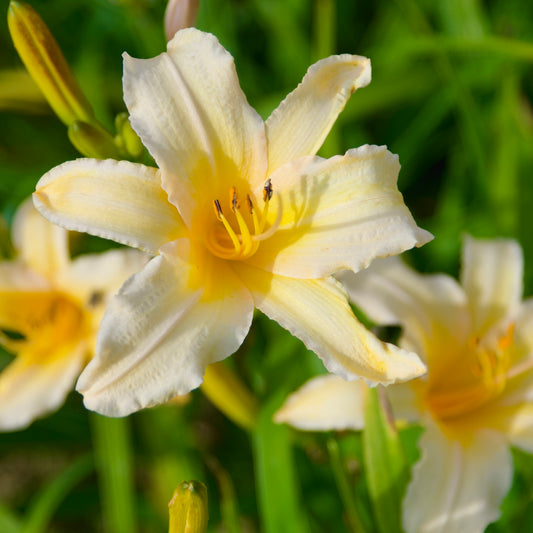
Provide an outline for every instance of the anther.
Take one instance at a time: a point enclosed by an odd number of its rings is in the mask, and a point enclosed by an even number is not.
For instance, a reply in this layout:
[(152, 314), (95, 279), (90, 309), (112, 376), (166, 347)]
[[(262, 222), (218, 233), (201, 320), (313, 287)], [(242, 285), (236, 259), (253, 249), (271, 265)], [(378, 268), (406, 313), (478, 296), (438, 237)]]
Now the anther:
[(268, 178), (265, 183), (263, 190), (263, 198), (264, 202), (266, 202), (272, 198), (273, 190), (270, 177)]
[(239, 210), (240, 204), (239, 206), (237, 191), (235, 187), (230, 188), (230, 198), (231, 208), (234, 213), (238, 208)]
[(219, 200), (215, 199), (214, 201), (215, 215), (217, 219), (217, 220), (222, 221), (223, 214), (222, 211)]

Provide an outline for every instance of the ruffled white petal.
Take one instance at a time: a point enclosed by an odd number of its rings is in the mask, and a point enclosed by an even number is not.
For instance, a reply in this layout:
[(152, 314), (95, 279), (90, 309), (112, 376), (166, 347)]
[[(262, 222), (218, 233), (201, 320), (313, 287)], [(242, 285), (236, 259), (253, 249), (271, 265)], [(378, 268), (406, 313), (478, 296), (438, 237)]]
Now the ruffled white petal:
[(310, 67), (298, 87), (288, 95), (266, 121), (268, 148), (269, 174), (287, 162), (301, 156), (315, 155), (350, 96), (356, 89), (367, 85), (371, 78), (370, 60), (364, 57), (344, 54), (330, 57), (319, 61)]
[(155, 255), (162, 245), (183, 235), (185, 227), (175, 207), (168, 202), (167, 196), (161, 187), (159, 170), (125, 161), (81, 159), (58, 165), (42, 177), (38, 183), (33, 197), (36, 208), (51, 221), (72, 230), (85, 232), (135, 247)]
[(346, 288), (351, 300), (370, 318), (378, 324), (399, 325), (403, 327), (401, 345), (407, 349), (414, 351), (425, 359), (434, 354), (432, 364), (442, 365), (455, 353), (461, 353), (470, 333), (470, 323), (464, 291), (454, 279), (445, 275), (421, 275), (409, 267), (397, 257), (375, 260), (369, 268), (356, 274), (349, 272), (343, 272), (337, 276)]
[(10, 431), (24, 429), (36, 419), (57, 409), (64, 401), (67, 395), (73, 388), (75, 381), (81, 370), (87, 356), (87, 350), (83, 341), (56, 358), (52, 353), (49, 359), (40, 363), (30, 362), (21, 354), (3, 370), (0, 376), (0, 431)]
[(523, 257), (521, 248), (517, 242), (503, 239), (479, 240), (466, 235), (463, 246), (461, 282), (467, 294), (473, 320), (473, 333), (482, 335), (504, 318), (512, 318), (518, 309), (522, 295), (523, 285)]
[(417, 377), (425, 372), (425, 368), (416, 355), (405, 351), (379, 340), (358, 322), (348, 304), (345, 292), (340, 284), (332, 278), (320, 280), (301, 280), (274, 275), (243, 264), (235, 266), (236, 271), (253, 296), (256, 307), (304, 342), (306, 346), (320, 357), (328, 370), (348, 380), (362, 377), (371, 382), (391, 383)]
[(244, 191), (244, 182), (260, 184), (265, 179), (267, 167), (265, 130), (263, 120), (249, 105), (239, 85), (233, 59), (214, 36), (191, 28), (180, 31), (167, 46), (167, 52), (152, 59), (140, 60), (124, 55), (124, 96), (132, 125), (162, 170), (162, 182), (171, 202), (175, 204), (186, 221), (190, 223), (194, 207), (200, 202), (206, 202), (211, 210), (213, 200), (221, 195), (225, 198), (230, 187), (235, 186)]
[[(89, 364), (78, 381), (77, 388), (84, 396), (85, 406), (108, 416), (123, 416), (139, 409), (167, 401), (175, 396), (184, 394), (201, 385), (206, 365), (227, 357), (240, 346), (249, 329), (253, 313), (253, 303), (250, 295), (224, 263), (217, 263), (211, 280), (202, 277), (207, 289), (193, 282), (197, 265), (190, 263), (182, 241), (163, 247), (161, 255), (151, 260), (143, 270), (129, 279), (109, 305), (101, 325), (97, 343), (97, 355)], [(213, 295), (207, 286), (210, 281), (218, 288)]]
[(285, 423), (302, 430), (343, 430), (348, 429), (361, 430), (364, 425), (364, 402), (368, 388), (362, 380), (354, 381), (346, 381), (336, 375), (324, 375), (312, 379), (307, 382), (299, 389), (288, 397), (283, 405), (273, 416), (276, 423)]
[(366, 145), (327, 160), (316, 157), (302, 158), (285, 165), (271, 176), (272, 186), (278, 200), (282, 205), (281, 223), (274, 235), (262, 242), (257, 253), (248, 260), (251, 264), (280, 275), (305, 279), (322, 278), (343, 269), (360, 270), (368, 266), (374, 258), (396, 254), (415, 246), (420, 246), (433, 238), (429, 233), (417, 227), (405, 204), (396, 184), (399, 170), (398, 158), (383, 147)]
[(39, 273), (49, 280), (53, 280), (61, 275), (69, 261), (68, 240), (68, 234), (66, 230), (49, 222), (34, 208), (32, 201), (28, 199), (20, 206), (15, 215), (13, 223), (12, 234), (13, 243), (18, 252), (18, 258), (30, 268)]
[(419, 441), (422, 457), (413, 469), (412, 477), (403, 504), (403, 525), (406, 533), (482, 533), (488, 524), (498, 519), (500, 515), (500, 506), (504, 497), (510, 488), (512, 479), (512, 456), (503, 436), (491, 431), (479, 431), (468, 445), (461, 445), (458, 441), (449, 440), (435, 427), (427, 424), (426, 431)]

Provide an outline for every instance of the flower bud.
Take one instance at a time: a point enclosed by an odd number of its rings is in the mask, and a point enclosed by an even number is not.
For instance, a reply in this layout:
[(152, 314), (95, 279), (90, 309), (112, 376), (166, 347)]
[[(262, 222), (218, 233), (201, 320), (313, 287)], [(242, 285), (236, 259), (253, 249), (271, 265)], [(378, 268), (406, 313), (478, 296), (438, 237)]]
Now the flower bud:
[(203, 533), (207, 530), (208, 516), (208, 502), (206, 486), (202, 483), (197, 481), (183, 481), (175, 490), (172, 498), (169, 504), (169, 533)]
[(57, 116), (68, 126), (75, 120), (81, 120), (87, 122), (94, 122), (94, 116), (91, 106), (76, 81), (58, 45), (47, 26), (36, 11), (29, 5), (15, 0), (11, 0), (8, 11), (8, 25), (15, 48), (30, 74), (39, 87)]
[(201, 390), (213, 404), (231, 420), (240, 426), (246, 429), (252, 429), (255, 425), (258, 412), (258, 406), (256, 398), (235, 373), (227, 366), (221, 362), (209, 365), (206, 369)]
[(103, 128), (80, 120), (75, 120), (68, 128), (68, 136), (71, 142), (78, 151), (84, 156), (93, 158), (102, 159), (112, 158), (117, 159), (121, 159), (121, 155), (118, 148), (115, 144), (113, 136)]
[(199, 0), (169, 0), (165, 13), (165, 32), (167, 41), (171, 40), (177, 31), (181, 29), (194, 26), (196, 22), (197, 15), (199, 4)]

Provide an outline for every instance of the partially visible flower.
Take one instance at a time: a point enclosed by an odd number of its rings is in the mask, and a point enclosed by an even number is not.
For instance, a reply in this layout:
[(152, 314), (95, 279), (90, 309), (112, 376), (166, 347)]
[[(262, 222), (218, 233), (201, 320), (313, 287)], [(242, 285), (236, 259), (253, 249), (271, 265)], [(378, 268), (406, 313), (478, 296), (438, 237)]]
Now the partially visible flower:
[(207, 489), (205, 485), (198, 481), (193, 480), (181, 482), (175, 490), (172, 498), (168, 505), (169, 507), (169, 533), (203, 533), (207, 530), (208, 518), (208, 500)]
[(112, 251), (100, 254), (81, 256), (71, 261), (68, 252), (67, 231), (51, 224), (34, 209), (31, 201), (27, 201), (17, 211), (13, 225), (13, 241), (18, 253), (17, 260), (0, 262), (0, 345), (17, 357), (0, 374), (0, 431), (17, 430), (27, 426), (35, 419), (59, 407), (74, 384), (80, 372), (93, 354), (96, 334), (107, 300), (128, 276), (140, 268), (146, 261), (144, 254), (130, 250)]
[[(403, 526), (408, 533), (478, 533), (499, 516), (499, 507), (511, 484), (512, 470), (510, 444), (533, 453), (533, 298), (521, 303), (523, 259), (519, 244), (510, 240), (485, 241), (467, 238), (464, 243), (461, 285), (447, 275), (419, 275), (395, 257), (377, 261), (367, 270), (355, 276), (346, 273), (342, 277), (354, 302), (371, 318), (381, 324), (400, 324), (403, 328), (400, 345), (419, 354), (427, 364), (428, 375), (408, 383), (389, 386), (387, 392), (397, 419), (420, 420), (426, 429), (420, 441), (421, 458), (415, 466), (403, 507)], [(276, 420), (304, 429), (362, 428), (364, 423), (362, 407), (367, 388), (363, 383), (349, 383), (332, 376), (322, 376), (309, 382), (291, 397), (276, 415)]]
[(170, 41), (179, 30), (186, 28), (195, 26), (199, 5), (199, 0), (169, 0), (165, 12), (164, 22), (167, 41)]
[(213, 36), (191, 28), (180, 31), (168, 45), (168, 52), (146, 61), (125, 56), (124, 93), (132, 124), (160, 169), (122, 161), (82, 159), (59, 165), (40, 179), (33, 199), (37, 208), (52, 221), (71, 229), (85, 231), (140, 248), (156, 256), (143, 270), (126, 282), (107, 310), (98, 336), (97, 357), (91, 361), (77, 383), (87, 407), (110, 416), (122, 416), (188, 392), (202, 383), (205, 367), (232, 354), (242, 343), (250, 327), (255, 306), (281, 324), (321, 357), (328, 369), (350, 379), (360, 378), (388, 383), (418, 376), (426, 370), (417, 356), (379, 341), (355, 319), (342, 286), (330, 275), (346, 267), (358, 272), (375, 258), (395, 254), (428, 241), (432, 235), (417, 227), (397, 188), (398, 158), (383, 147), (363, 146), (327, 160), (314, 155), (352, 92), (370, 82), (370, 60), (359, 56), (343, 55), (326, 58), (311, 67), (300, 85), (277, 108), (265, 123), (247, 102), (238, 82), (233, 60)]

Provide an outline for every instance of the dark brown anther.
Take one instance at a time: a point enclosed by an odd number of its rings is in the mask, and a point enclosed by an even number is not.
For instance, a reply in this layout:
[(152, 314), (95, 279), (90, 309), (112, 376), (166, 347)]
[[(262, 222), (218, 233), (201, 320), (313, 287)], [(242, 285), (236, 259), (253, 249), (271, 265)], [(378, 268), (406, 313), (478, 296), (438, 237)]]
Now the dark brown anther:
[(239, 207), (238, 197), (237, 193), (237, 189), (233, 186), (230, 191), (231, 208), (234, 213)]
[(271, 199), (273, 192), (273, 190), (270, 178), (268, 178), (265, 183), (263, 190), (263, 199), (266, 203), (266, 201)]
[(247, 195), (247, 202), (250, 214), (253, 214), (254, 210), (254, 207), (251, 199), (249, 195)]
[(218, 219), (220, 219), (223, 215), (219, 200), (217, 199), (214, 200), (215, 213)]

